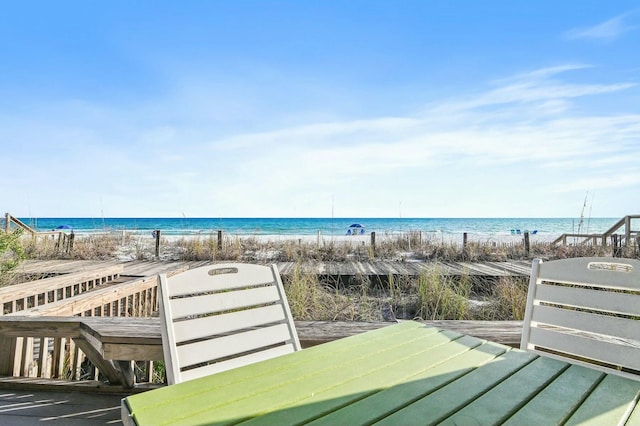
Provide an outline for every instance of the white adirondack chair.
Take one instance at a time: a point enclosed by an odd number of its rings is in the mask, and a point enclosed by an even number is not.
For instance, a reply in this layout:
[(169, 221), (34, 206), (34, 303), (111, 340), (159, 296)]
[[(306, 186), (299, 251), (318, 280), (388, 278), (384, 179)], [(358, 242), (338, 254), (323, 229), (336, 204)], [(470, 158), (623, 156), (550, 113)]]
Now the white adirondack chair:
[(545, 262), (534, 259), (530, 281), (521, 344), (521, 348), (605, 371), (640, 380), (640, 260), (601, 257), (567, 259)]
[(299, 350), (300, 345), (279, 273), (275, 264), (271, 267), (251, 264), (230, 263), (199, 267), (168, 278), (165, 274), (159, 275), (160, 308), (163, 348), (168, 385), (193, 379)]

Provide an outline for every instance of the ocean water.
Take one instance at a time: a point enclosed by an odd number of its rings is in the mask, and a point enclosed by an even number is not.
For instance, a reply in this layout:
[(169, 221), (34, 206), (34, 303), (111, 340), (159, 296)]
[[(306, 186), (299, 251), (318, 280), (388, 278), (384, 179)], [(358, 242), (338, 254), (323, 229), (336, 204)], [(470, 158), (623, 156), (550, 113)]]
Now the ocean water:
[[(470, 238), (479, 239), (505, 238), (511, 236), (519, 237), (527, 230), (532, 237), (550, 239), (565, 233), (602, 233), (610, 228), (621, 218), (584, 218), (581, 223), (580, 218), (191, 218), (181, 217), (179, 218), (19, 218), (26, 224), (40, 231), (48, 231), (63, 227), (68, 231), (72, 230), (78, 234), (121, 231), (150, 236), (153, 230), (160, 230), (164, 236), (185, 236), (217, 234), (218, 230), (234, 235), (263, 237), (274, 236), (306, 236), (317, 235), (319, 231), (322, 236), (344, 236), (352, 230), (357, 234), (368, 235), (372, 232), (376, 232), (376, 236), (394, 235), (415, 231), (419, 231), (428, 236), (455, 237), (467, 233)], [(349, 228), (354, 224), (360, 224), (360, 228)]]

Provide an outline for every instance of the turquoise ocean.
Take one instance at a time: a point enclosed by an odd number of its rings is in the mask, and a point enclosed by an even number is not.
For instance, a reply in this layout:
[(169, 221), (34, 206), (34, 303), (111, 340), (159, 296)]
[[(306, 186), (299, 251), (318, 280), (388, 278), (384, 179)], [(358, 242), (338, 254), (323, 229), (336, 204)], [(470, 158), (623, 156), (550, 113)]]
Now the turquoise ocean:
[[(539, 238), (550, 239), (565, 233), (601, 233), (612, 227), (620, 218), (414, 218), (197, 218), (180, 217), (176, 218), (19, 218), (26, 224), (40, 231), (49, 231), (57, 229), (72, 230), (78, 234), (126, 231), (143, 236), (150, 235), (153, 230), (160, 230), (163, 236), (187, 236), (216, 234), (218, 230), (231, 235), (264, 237), (273, 236), (305, 236), (316, 235), (319, 231), (324, 237), (346, 235), (350, 229), (359, 234), (369, 234), (373, 232), (381, 236), (417, 231), (447, 237), (456, 237), (466, 233), (471, 237), (479, 240), (508, 237), (522, 234), (527, 231)], [(354, 224), (360, 224), (358, 228), (349, 228)]]

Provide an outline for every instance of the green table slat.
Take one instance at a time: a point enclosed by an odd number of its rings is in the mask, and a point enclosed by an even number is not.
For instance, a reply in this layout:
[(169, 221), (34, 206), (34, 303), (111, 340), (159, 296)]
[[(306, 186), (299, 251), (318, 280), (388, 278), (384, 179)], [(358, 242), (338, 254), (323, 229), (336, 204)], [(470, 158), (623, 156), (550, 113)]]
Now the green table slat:
[(640, 381), (637, 381), (613, 375), (607, 375), (568, 421), (567, 425), (599, 425), (619, 424), (632, 406), (631, 404), (637, 403), (637, 398), (640, 391)]
[(615, 424), (628, 418), (627, 425), (640, 425), (640, 407), (633, 408), (640, 394), (640, 382), (604, 373), (452, 332), (435, 329), (416, 322), (409, 321), (317, 346), (291, 354), (184, 383), (130, 396), (125, 399), (139, 425), (244, 424), (298, 424), (310, 422), (314, 425), (359, 424), (405, 425), (420, 424), (495, 424), (507, 422), (512, 425), (543, 424), (560, 424), (568, 418), (567, 424)]
[[(296, 374), (292, 380), (291, 374), (275, 377), (271, 382), (280, 383), (272, 392), (255, 394), (254, 396), (226, 404), (221, 407), (216, 407), (216, 415), (223, 415), (236, 419), (258, 415), (262, 415), (272, 412), (284, 410), (296, 405), (311, 404), (315, 405), (315, 401), (323, 401), (323, 393), (342, 384), (347, 383), (376, 371), (384, 371), (384, 366), (395, 363), (407, 353), (414, 351), (422, 352), (426, 358), (437, 348), (447, 345), (453, 337), (461, 337), (456, 333), (445, 333), (433, 334), (423, 338), (394, 344), (389, 340), (383, 347), (369, 348), (357, 358), (346, 359), (339, 363), (318, 363), (306, 365), (307, 369), (304, 373)], [(195, 424), (205, 420), (210, 416), (210, 412), (203, 412), (190, 418)], [(193, 402), (202, 404), (206, 402), (196, 398)]]
[[(318, 390), (322, 384), (326, 389), (315, 393), (311, 398), (300, 400), (282, 410), (278, 410), (256, 420), (260, 423), (285, 424), (290, 424), (295, 421), (309, 421), (324, 414), (329, 413), (371, 394), (388, 388), (398, 383), (409, 381), (415, 376), (457, 357), (463, 353), (467, 353), (482, 343), (480, 339), (468, 336), (463, 336), (446, 344), (435, 347), (425, 348), (415, 342), (411, 347), (407, 347), (403, 352), (395, 354), (394, 359), (390, 362), (386, 363), (379, 359), (370, 364), (364, 363), (357, 366), (357, 372), (362, 374), (356, 377), (349, 377), (345, 381), (344, 373), (337, 371), (337, 376), (331, 380), (331, 386), (326, 388), (327, 382), (326, 378), (322, 378), (322, 383), (318, 383)], [(247, 425), (253, 422), (242, 423)]]
[(507, 420), (506, 425), (518, 426), (523, 425), (563, 424), (600, 382), (605, 373), (573, 364), (524, 407)]
[(568, 363), (545, 357), (540, 357), (497, 385), (477, 399), (442, 422), (443, 425), (475, 424), (485, 424), (490, 425), (502, 423), (563, 371), (568, 368)]
[(435, 424), (477, 398), (505, 378), (510, 376), (538, 357), (537, 355), (516, 350), (511, 350), (457, 380), (413, 403), (376, 423), (378, 425), (416, 425)]
[[(325, 368), (337, 368), (344, 363), (355, 362), (361, 358), (366, 358), (379, 351), (386, 351), (415, 340), (419, 341), (438, 334), (438, 330), (415, 322), (404, 322), (392, 327), (387, 327), (370, 332), (366, 338), (358, 335), (269, 360), (263, 363), (253, 364), (240, 369), (230, 370), (213, 376), (186, 382), (178, 386), (172, 386), (127, 397), (127, 402), (136, 421), (140, 424), (166, 424), (185, 419), (185, 413), (190, 412), (194, 406), (203, 411), (215, 410), (220, 405), (249, 397), (264, 392), (271, 394), (273, 389), (287, 382), (299, 380), (310, 374), (320, 374), (317, 370), (318, 364)], [(252, 389), (248, 394), (247, 389)]]
[(325, 425), (330, 426), (339, 424), (358, 425), (369, 424), (390, 414), (468, 373), (477, 367), (504, 353), (508, 348), (504, 346), (486, 341), (483, 345), (449, 360), (435, 368), (431, 368), (403, 382), (397, 384), (318, 419), (309, 424), (315, 426)]

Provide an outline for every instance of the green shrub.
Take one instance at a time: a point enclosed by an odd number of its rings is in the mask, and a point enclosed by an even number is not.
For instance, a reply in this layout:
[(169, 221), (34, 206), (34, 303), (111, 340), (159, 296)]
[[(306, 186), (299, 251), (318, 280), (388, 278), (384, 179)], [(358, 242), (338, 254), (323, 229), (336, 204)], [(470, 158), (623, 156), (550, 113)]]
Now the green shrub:
[(6, 274), (17, 267), (21, 261), (25, 259), (25, 250), (21, 243), (22, 229), (17, 229), (11, 232), (0, 231), (0, 283), (2, 282)]

